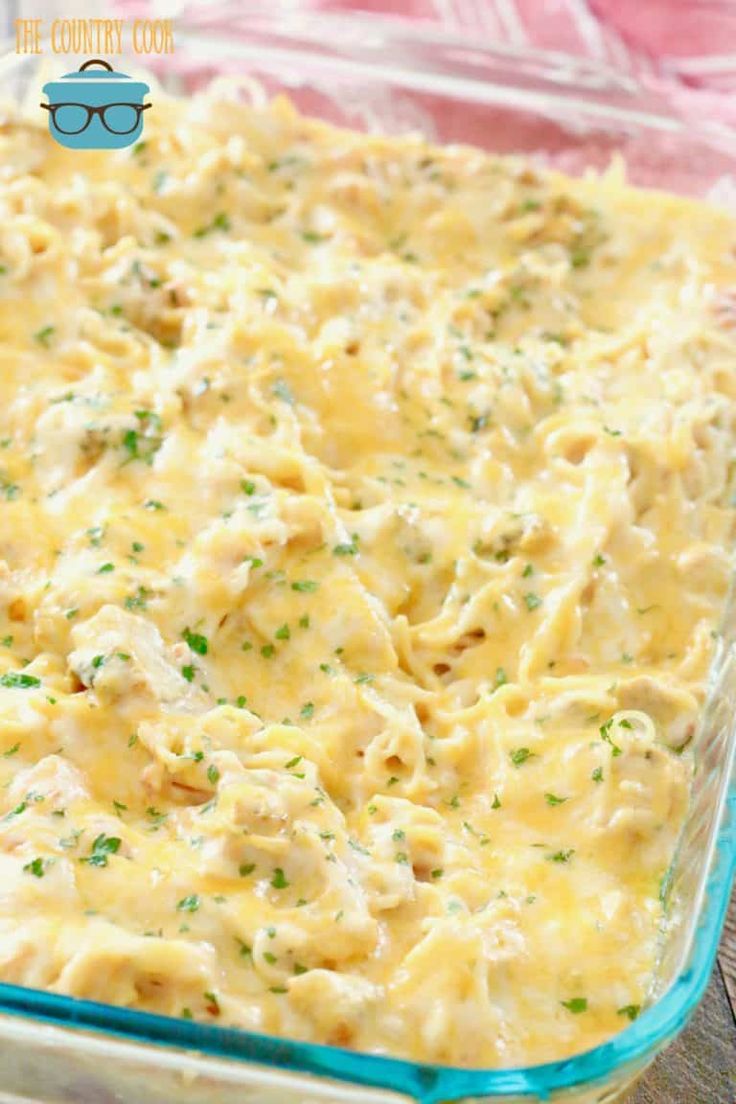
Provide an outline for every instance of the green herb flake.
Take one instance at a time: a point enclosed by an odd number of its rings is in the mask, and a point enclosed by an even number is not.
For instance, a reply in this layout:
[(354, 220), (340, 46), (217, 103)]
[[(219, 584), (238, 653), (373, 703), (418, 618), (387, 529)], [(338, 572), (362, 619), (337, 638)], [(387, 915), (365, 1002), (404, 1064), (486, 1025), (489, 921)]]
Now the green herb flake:
[(43, 877), (45, 872), (45, 864), (43, 858), (37, 857), (32, 860), (23, 866), (23, 870), (38, 878)]
[(190, 894), (181, 899), (176, 906), (176, 911), (194, 913), (200, 908), (200, 897), (196, 894)]
[(3, 817), (3, 821), (6, 821), (14, 817), (22, 814), (28, 807), (27, 799), (21, 802), (7, 814)]
[(622, 750), (619, 746), (615, 744), (610, 734), (610, 730), (613, 723), (613, 718), (611, 718), (606, 722), (600, 726), (599, 731), (601, 738), (610, 745), (611, 749), (612, 757), (617, 757), (622, 754)]
[(561, 1005), (573, 1014), (579, 1014), (586, 1011), (588, 1007), (588, 1002), (586, 998), (582, 997), (575, 997), (565, 1001), (560, 1001)]
[(560, 797), (554, 794), (549, 792), (545, 792), (544, 797), (547, 804), (551, 806), (556, 806), (564, 803), (569, 799), (566, 797)]
[(274, 888), (279, 890), (287, 888), (289, 884), (282, 868), (276, 867), (274, 870), (270, 885)]
[(333, 547), (333, 555), (340, 556), (349, 556), (356, 555), (358, 551), (357, 544), (357, 537), (354, 536), (351, 543), (340, 543)]
[(528, 761), (531, 758), (535, 757), (535, 754), (527, 747), (521, 747), (511, 751), (510, 754), (511, 762), (517, 767)]
[(39, 687), (41, 683), (39, 678), (21, 672), (11, 671), (0, 676), (0, 687), (16, 689), (29, 689)]
[(36, 332), (33, 336), (35, 341), (45, 348), (49, 348), (51, 339), (55, 332), (55, 326), (51, 325), (47, 325)]
[(108, 856), (118, 852), (122, 842), (120, 838), (107, 836), (105, 833), (100, 833), (95, 839), (93, 843), (90, 855), (80, 861), (96, 867), (104, 867), (108, 865)]
[(199, 655), (203, 656), (208, 654), (208, 641), (205, 636), (198, 633), (191, 632), (188, 627), (183, 631), (182, 636), (192, 651)]
[(567, 864), (575, 853), (574, 849), (564, 849), (546, 856), (546, 860), (560, 864)]

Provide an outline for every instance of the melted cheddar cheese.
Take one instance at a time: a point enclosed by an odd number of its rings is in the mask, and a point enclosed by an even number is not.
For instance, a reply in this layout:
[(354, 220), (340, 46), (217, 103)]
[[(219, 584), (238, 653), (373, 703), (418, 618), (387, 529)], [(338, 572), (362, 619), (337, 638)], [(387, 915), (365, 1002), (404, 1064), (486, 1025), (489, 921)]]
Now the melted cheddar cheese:
[(627, 188), (616, 175), (573, 180), (475, 150), (346, 132), (301, 116), (283, 99), (257, 110), (218, 90), (186, 102), (157, 97), (144, 142), (118, 153), (67, 152), (36, 125), (7, 117), (0, 134), (0, 980), (175, 1016), (442, 1063), (494, 1067), (546, 1061), (587, 1049), (624, 1027), (648, 998), (663, 918), (660, 892), (689, 799), (690, 751), (730, 572), (736, 383), (730, 290), (736, 277), (733, 221), (703, 204)]

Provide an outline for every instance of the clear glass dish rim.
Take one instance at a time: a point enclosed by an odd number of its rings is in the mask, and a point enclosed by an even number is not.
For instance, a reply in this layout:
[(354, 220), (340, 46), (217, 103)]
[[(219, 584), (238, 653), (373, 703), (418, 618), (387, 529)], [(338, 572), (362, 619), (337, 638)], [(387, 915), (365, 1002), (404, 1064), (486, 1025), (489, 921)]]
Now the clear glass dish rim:
[[(89, 1030), (147, 1044), (199, 1051), (204, 1055), (387, 1090), (430, 1104), (472, 1097), (546, 1098), (559, 1090), (596, 1085), (629, 1068), (633, 1073), (681, 1030), (705, 991), (714, 963), (736, 871), (736, 717), (730, 731), (730, 756), (724, 770), (718, 831), (705, 858), (709, 869), (692, 934), (691, 960), (670, 987), (621, 1032), (606, 1042), (571, 1058), (539, 1065), (498, 1069), (471, 1069), (414, 1062), (143, 1012), (0, 982), (0, 1013), (36, 1020), (64, 1028)], [(588, 98), (576, 82), (577, 74), (590, 78), (596, 63), (564, 54), (509, 46), (483, 47), (457, 33), (363, 13), (318, 13), (320, 36), (309, 30), (309, 18), (317, 19), (316, 12), (272, 11), (237, 5), (238, 18), (257, 20), (259, 32), (281, 40), (280, 55), (344, 65), (345, 53), (325, 46), (327, 26), (336, 37), (345, 26), (380, 31), (380, 51), (362, 59), (361, 71), (406, 87), (463, 98), (471, 91), (476, 102), (507, 103), (513, 95), (519, 107), (577, 107), (611, 123), (687, 133), (687, 122), (657, 95), (602, 65), (596, 93)], [(420, 50), (459, 48), (490, 64), (518, 59), (531, 62), (538, 70), (539, 87), (516, 86), (505, 76), (489, 81), (460, 71), (432, 70), (422, 52), (420, 69), (402, 66), (398, 58), (413, 44)], [(187, 18), (207, 16), (207, 9), (200, 6), (182, 10), (177, 38), (201, 53), (212, 47), (212, 57), (243, 56), (266, 62), (273, 53), (267, 46), (252, 45), (193, 24), (186, 30)], [(736, 131), (715, 123), (698, 134), (732, 150), (736, 172)], [(12, 42), (0, 42), (0, 80), (30, 59), (14, 53)], [(736, 587), (732, 589), (724, 614), (724, 624), (736, 624)], [(720, 669), (734, 643), (727, 637), (713, 665), (712, 675)], [(386, 60), (386, 48), (394, 44), (396, 57)]]

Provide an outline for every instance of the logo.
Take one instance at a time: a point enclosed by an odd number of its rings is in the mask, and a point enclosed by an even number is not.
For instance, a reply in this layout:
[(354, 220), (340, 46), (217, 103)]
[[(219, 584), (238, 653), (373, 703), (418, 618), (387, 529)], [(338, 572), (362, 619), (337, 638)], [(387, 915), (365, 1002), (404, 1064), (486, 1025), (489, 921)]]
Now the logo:
[(49, 103), (39, 105), (49, 114), (49, 131), (56, 141), (67, 148), (107, 150), (124, 148), (139, 140), (143, 127), (143, 114), (152, 104), (143, 102), (144, 95), (151, 90), (148, 85), (112, 68), (109, 63), (101, 59), (91, 59), (83, 64), (78, 71), (66, 74), (59, 79), (45, 84), (42, 91), (48, 96)]

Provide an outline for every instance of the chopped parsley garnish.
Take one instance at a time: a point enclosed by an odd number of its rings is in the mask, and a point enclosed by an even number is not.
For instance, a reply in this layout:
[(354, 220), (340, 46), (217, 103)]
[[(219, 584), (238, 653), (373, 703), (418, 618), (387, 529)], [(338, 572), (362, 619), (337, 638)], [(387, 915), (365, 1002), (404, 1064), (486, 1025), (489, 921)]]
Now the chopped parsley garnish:
[(597, 783), (603, 781), (603, 772), (602, 767), (599, 766), (594, 769), (591, 775), (591, 779)]
[(55, 332), (55, 326), (51, 325), (47, 325), (36, 332), (33, 336), (35, 341), (44, 347), (49, 348), (51, 339)]
[(193, 237), (198, 238), (203, 238), (216, 230), (220, 230), (227, 233), (231, 228), (231, 224), (228, 215), (224, 212), (219, 212), (214, 217), (211, 222), (196, 229), (193, 233)]
[(513, 764), (518, 767), (536, 755), (527, 747), (521, 747), (510, 751), (510, 757)]
[(148, 600), (152, 592), (142, 585), (137, 588), (136, 594), (127, 596), (124, 600), (124, 606), (126, 610), (141, 609), (146, 609)]
[(276, 867), (274, 870), (271, 880), (271, 886), (275, 889), (281, 890), (287, 888), (289, 884), (282, 868)]
[(610, 745), (612, 750), (612, 757), (616, 757), (622, 755), (622, 750), (619, 746), (615, 744), (610, 734), (610, 730), (613, 724), (613, 718), (611, 718), (606, 722), (600, 726), (599, 731), (602, 739)]
[(310, 702), (306, 702), (301, 708), (300, 713), (300, 717), (304, 719), (309, 719), (313, 716), (314, 712), (314, 703)]
[(542, 603), (542, 599), (536, 594), (532, 592), (529, 592), (524, 595), (524, 600), (528, 610), (532, 611), (538, 608)]
[(0, 686), (5, 688), (22, 689), (27, 689), (39, 687), (41, 683), (39, 678), (21, 672), (11, 671), (0, 676)]
[(333, 554), (337, 556), (349, 556), (356, 555), (358, 551), (357, 542), (357, 536), (354, 535), (351, 543), (340, 543), (333, 547)]
[(311, 593), (317, 590), (319, 585), (316, 581), (310, 580), (301, 580), (292, 582), (291, 589), (297, 592), (304, 593)]
[(4, 822), (14, 817), (22, 814), (28, 807), (28, 800), (23, 800), (3, 818)]
[(200, 897), (196, 894), (190, 894), (179, 901), (176, 906), (177, 911), (189, 912), (192, 913), (197, 911), (200, 906)]
[(581, 268), (586, 267), (590, 262), (590, 252), (580, 246), (571, 251), (570, 258), (571, 264), (573, 268)]
[(45, 872), (45, 866), (43, 858), (37, 857), (23, 866), (23, 870), (38, 878), (43, 877)]
[(160, 418), (151, 411), (136, 411), (135, 416), (138, 420), (141, 429), (130, 429), (124, 430), (121, 439), (121, 446), (127, 454), (124, 464), (139, 460), (151, 467), (154, 456), (161, 446), (163, 440), (159, 433), (160, 427)]
[(556, 806), (564, 803), (569, 799), (566, 797), (560, 797), (547, 791), (544, 795), (546, 801), (548, 805), (552, 806)]
[(184, 639), (192, 651), (203, 656), (208, 654), (208, 640), (204, 635), (197, 633), (191, 632), (187, 626), (182, 634)]
[(195, 674), (195, 667), (192, 665), (186, 665), (181, 668), (181, 673), (183, 677), (186, 681), (191, 683), (193, 681)]
[(563, 864), (568, 863), (575, 852), (573, 848), (558, 851), (547, 856), (546, 857), (548, 861)]
[(279, 627), (274, 634), (276, 639), (281, 640), (290, 640), (290, 630), (288, 625), (289, 624), (285, 623)]
[(582, 997), (575, 997), (565, 1001), (560, 1002), (562, 1006), (572, 1013), (577, 1014), (581, 1013), (587, 1010), (588, 1006), (588, 1002), (586, 998)]
[(90, 855), (80, 861), (87, 863), (92, 866), (100, 867), (104, 867), (108, 865), (108, 856), (118, 852), (122, 841), (120, 838), (107, 836), (104, 832), (95, 837)]
[(219, 780), (220, 776), (220, 772), (215, 764), (211, 764), (207, 770), (207, 777), (210, 784), (215, 785)]
[(632, 1022), (637, 1018), (641, 1010), (641, 1006), (637, 1004), (631, 1004), (617, 1009), (617, 1014), (621, 1016), (625, 1016)]

